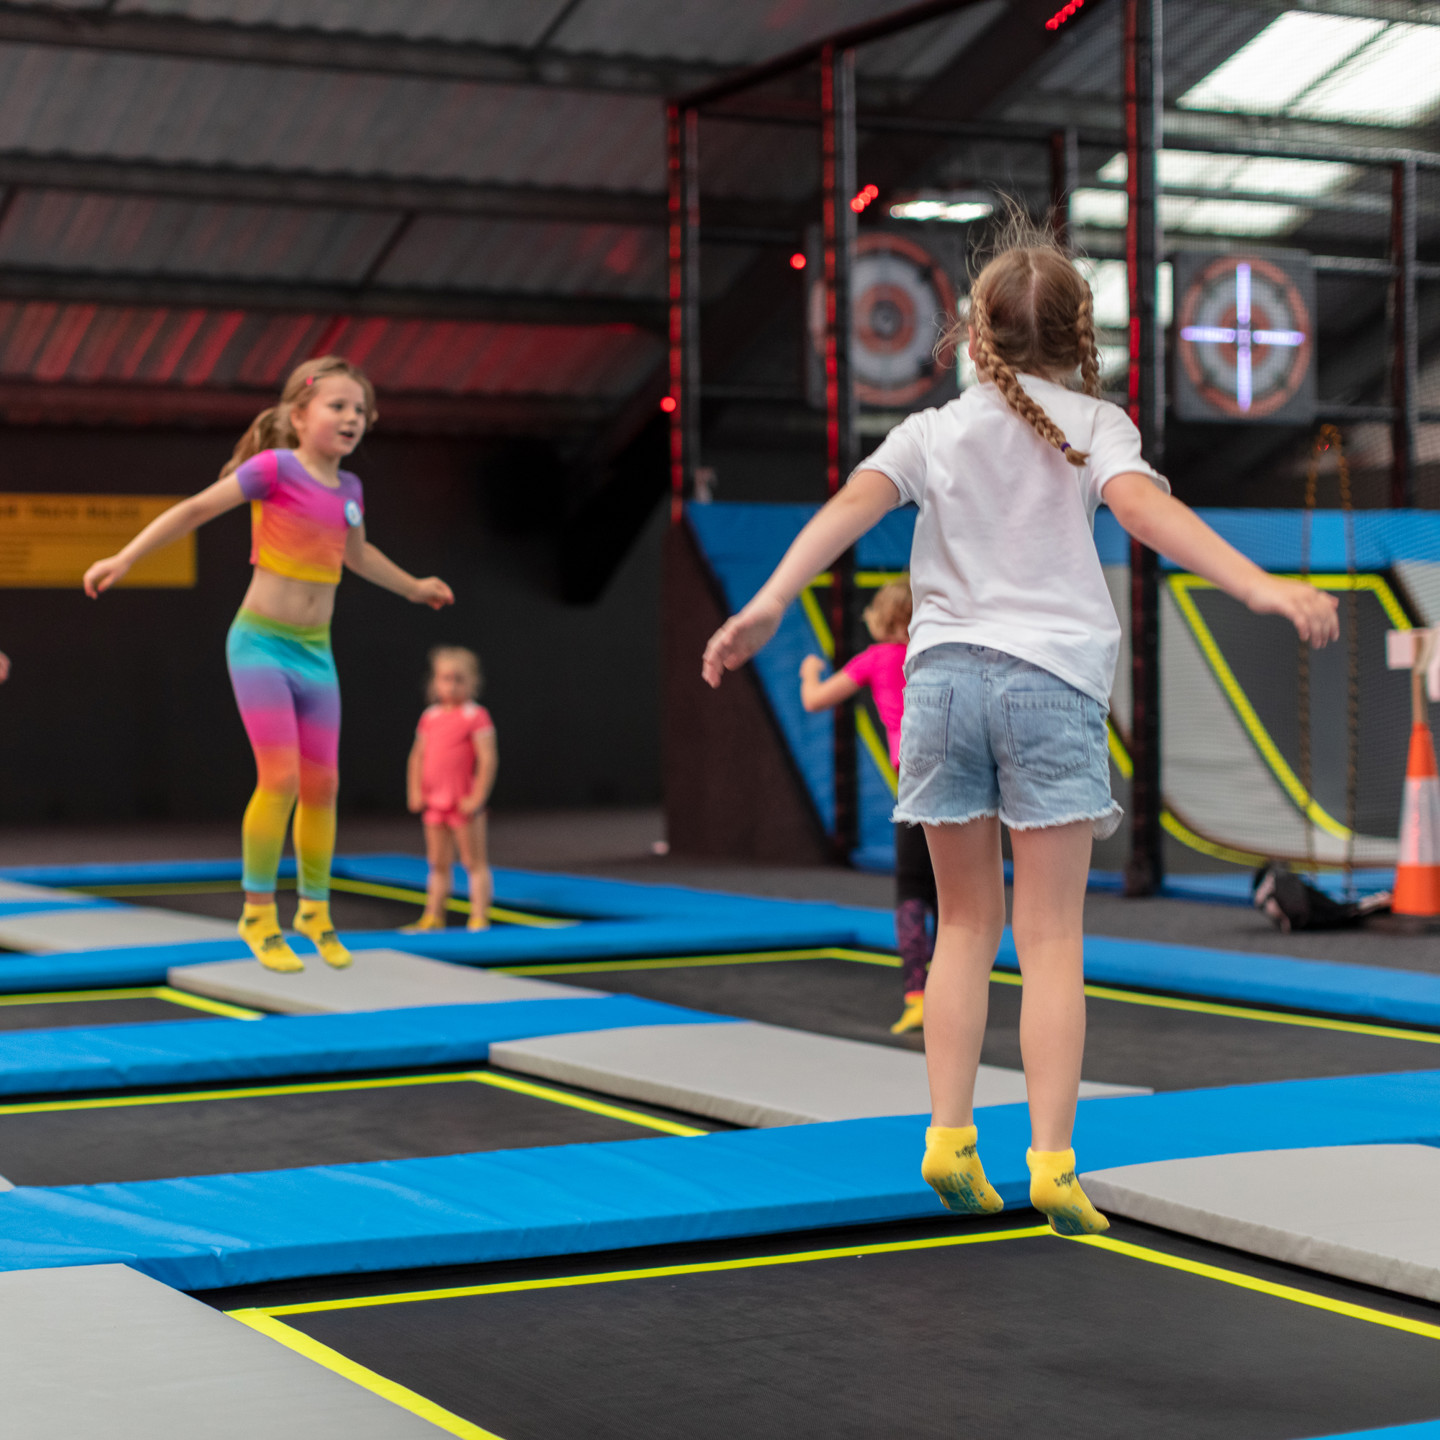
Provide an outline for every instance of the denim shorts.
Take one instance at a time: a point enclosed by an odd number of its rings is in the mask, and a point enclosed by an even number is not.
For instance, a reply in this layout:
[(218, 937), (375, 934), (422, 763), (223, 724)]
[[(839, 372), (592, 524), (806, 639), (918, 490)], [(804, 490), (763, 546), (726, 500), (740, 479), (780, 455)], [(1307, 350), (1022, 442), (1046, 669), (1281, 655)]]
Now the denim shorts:
[(1029, 829), (1092, 821), (1096, 838), (1106, 838), (1117, 830), (1124, 811), (1111, 797), (1105, 707), (1048, 671), (992, 648), (948, 642), (922, 651), (907, 666), (897, 802), (892, 820), (917, 824), (957, 824), (996, 814), (1010, 829)]

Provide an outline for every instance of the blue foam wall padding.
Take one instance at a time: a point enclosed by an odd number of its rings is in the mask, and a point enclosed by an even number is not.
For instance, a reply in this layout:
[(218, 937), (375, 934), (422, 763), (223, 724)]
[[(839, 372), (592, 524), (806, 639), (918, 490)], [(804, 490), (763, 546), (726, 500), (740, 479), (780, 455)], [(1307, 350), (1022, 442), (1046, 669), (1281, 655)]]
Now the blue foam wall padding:
[(132, 1024), (11, 1032), (0, 1038), (0, 1094), (15, 1095), (130, 1088), (436, 1065), (484, 1062), (490, 1043), (560, 1034), (660, 1024), (732, 1023), (729, 1018), (629, 996), (615, 995), (592, 998), (561, 998), (413, 1008), (341, 1014)]
[(1440, 1440), (1440, 1419), (1356, 1432), (1347, 1432), (1327, 1437), (1313, 1437), (1313, 1440)]
[(0, 919), (39, 913), (49, 913), (59, 910), (114, 908), (112, 902), (86, 897), (73, 897), (58, 895), (53, 899), (0, 900)]
[[(917, 1172), (926, 1118), (916, 1116), (598, 1144), (122, 1184), (17, 1189), (0, 1196), (0, 1269), (121, 1262), (184, 1290), (240, 1285), (290, 1277), (481, 1262), (940, 1216), (944, 1214)], [(1076, 1145), (1086, 1170), (1183, 1157), (1325, 1144), (1436, 1143), (1440, 1136), (1440, 1071), (1272, 1084), (1086, 1101), (1080, 1108)], [(985, 1109), (980, 1122), (988, 1173), (1008, 1205), (1024, 1205), (1028, 1195), (1026, 1106)]]

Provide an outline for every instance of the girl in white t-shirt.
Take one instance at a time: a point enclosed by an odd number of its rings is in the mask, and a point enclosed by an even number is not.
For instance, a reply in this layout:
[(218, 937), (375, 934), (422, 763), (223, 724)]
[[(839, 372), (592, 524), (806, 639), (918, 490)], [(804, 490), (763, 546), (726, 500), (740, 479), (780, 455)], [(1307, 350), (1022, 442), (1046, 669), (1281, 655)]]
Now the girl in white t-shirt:
[[(1082, 953), (1083, 908), (1093, 836), (1113, 833), (1121, 814), (1110, 795), (1105, 720), (1121, 634), (1093, 541), (1093, 516), (1102, 499), (1130, 535), (1233, 595), (1257, 613), (1284, 615), (1317, 648), (1339, 633), (1334, 596), (1263, 572), (1169, 494), (1169, 485), (1141, 457), (1139, 433), (1122, 409), (1101, 401), (1090, 289), (1055, 242), (1032, 231), (1017, 235), (976, 277), (967, 324), (954, 326), (946, 341), (967, 342), (980, 382), (948, 405), (908, 416), (806, 527), (757, 595), (713, 636), (704, 654), (703, 676), (713, 687), (765, 645), (802, 587), (899, 503), (918, 505), (910, 568), (915, 609), (910, 630), (896, 821), (923, 824), (938, 878), (939, 922), (924, 1019), (933, 1115), (921, 1172), (950, 1210), (980, 1214), (1003, 1208), (977, 1157), (972, 1095), (986, 1026), (989, 975), (1006, 919), (1000, 824), (1010, 830), (1014, 867), (1013, 932), (1024, 982), (1020, 1035), (1032, 1129), (1030, 1199), (1060, 1234), (1095, 1233), (1109, 1226), (1080, 1189), (1071, 1142), (1085, 1035)], [(1078, 371), (1084, 394), (1067, 388)]]

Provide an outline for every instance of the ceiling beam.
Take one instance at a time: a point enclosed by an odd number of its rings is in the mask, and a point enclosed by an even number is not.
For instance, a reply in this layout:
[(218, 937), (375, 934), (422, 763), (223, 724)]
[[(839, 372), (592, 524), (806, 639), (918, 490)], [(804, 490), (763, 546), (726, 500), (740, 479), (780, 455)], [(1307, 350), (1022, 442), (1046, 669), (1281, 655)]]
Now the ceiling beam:
[[(133, 384), (0, 381), (0, 423), (15, 425), (118, 426), (169, 426), (239, 430), (250, 422), (258, 410), (273, 402), (273, 391)], [(610, 420), (617, 403), (611, 400), (561, 396), (458, 396), (396, 393), (385, 391), (381, 424), (387, 433), (467, 434), (589, 432)]]
[(163, 197), (200, 202), (243, 203), (475, 216), (490, 218), (656, 226), (667, 223), (664, 194), (513, 186), (377, 176), (340, 175), (230, 166), (106, 159), (0, 150), (0, 185)]
[(631, 324), (663, 334), (668, 316), (664, 302), (601, 296), (504, 293), (463, 290), (431, 290), (296, 283), (90, 271), (80, 272), (0, 266), (0, 300), (216, 308), (289, 313), (308, 312), (539, 324)]
[(1267, 11), (1277, 16), (1286, 11), (1301, 11), (1329, 16), (1421, 24), (1440, 24), (1440, 5), (1429, 3), (1408, 3), (1404, 0), (1285, 0), (1282, 4), (1275, 0), (1217, 0), (1234, 8), (1250, 11)]
[(179, 16), (89, 11), (0, 2), (0, 43), (29, 44), (197, 59), (429, 79), (663, 94), (702, 84), (728, 72), (729, 67), (642, 57), (574, 54), (550, 48), (538, 50), (305, 27), (196, 21)]

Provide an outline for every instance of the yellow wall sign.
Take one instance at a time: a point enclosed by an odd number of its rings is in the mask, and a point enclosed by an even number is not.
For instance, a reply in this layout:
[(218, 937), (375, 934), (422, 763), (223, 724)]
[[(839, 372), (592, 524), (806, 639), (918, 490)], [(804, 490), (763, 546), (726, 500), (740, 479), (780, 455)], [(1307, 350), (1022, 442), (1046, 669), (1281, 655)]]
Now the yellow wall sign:
[[(152, 519), (181, 498), (176, 496), (0, 493), (0, 588), (78, 588), (86, 568), (96, 560), (115, 553)], [(192, 534), (140, 560), (120, 584), (127, 587), (156, 588), (192, 588), (196, 582), (196, 545)]]

